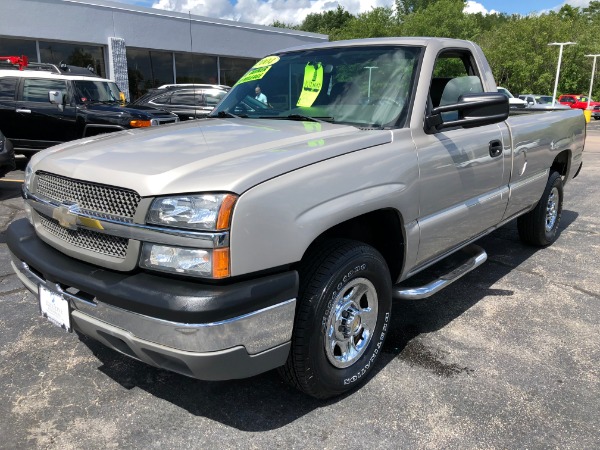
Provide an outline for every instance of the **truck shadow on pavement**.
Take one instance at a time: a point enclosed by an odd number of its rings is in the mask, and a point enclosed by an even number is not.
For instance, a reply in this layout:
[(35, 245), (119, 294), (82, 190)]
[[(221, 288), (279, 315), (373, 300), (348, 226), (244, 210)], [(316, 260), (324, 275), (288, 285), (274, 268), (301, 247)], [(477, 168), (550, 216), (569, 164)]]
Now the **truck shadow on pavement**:
[[(103, 364), (99, 370), (127, 389), (139, 388), (156, 397), (172, 403), (194, 415), (204, 417), (244, 431), (263, 431), (277, 429), (290, 423), (318, 408), (336, 403), (348, 395), (325, 401), (311, 398), (290, 387), (280, 379), (275, 370), (248, 379), (218, 382), (205, 382), (151, 367), (114, 352), (92, 339), (82, 336), (81, 340)], [(520, 243), (515, 222), (511, 223), (476, 242), (488, 252), (488, 261), (479, 268), (465, 276), (443, 291), (425, 300), (401, 303), (397, 302), (393, 305), (392, 324), (382, 353), (367, 383), (396, 358), (406, 364), (419, 366), (444, 378), (474, 372), (467, 367), (445, 363), (438, 351), (428, 349), (417, 339), (420, 334), (439, 330), (461, 315), (484, 298), (496, 295), (509, 296), (513, 291), (491, 288), (495, 283), (537, 252), (539, 248), (526, 246)], [(577, 217), (577, 213), (564, 210), (559, 232), (568, 227)]]
[(20, 197), (22, 189), (22, 182), (18, 181), (13, 181), (6, 179), (0, 179), (0, 201), (2, 201)]

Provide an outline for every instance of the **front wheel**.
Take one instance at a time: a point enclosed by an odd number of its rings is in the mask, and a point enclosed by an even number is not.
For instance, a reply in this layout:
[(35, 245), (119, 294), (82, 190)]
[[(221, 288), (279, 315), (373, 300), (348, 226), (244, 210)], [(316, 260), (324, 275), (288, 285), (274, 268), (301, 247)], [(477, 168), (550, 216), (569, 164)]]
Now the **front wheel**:
[(546, 187), (542, 196), (536, 207), (531, 211), (518, 218), (517, 223), (519, 235), (522, 242), (532, 245), (539, 246), (546, 246), (552, 244), (556, 239), (562, 211), (563, 195), (563, 185), (561, 176), (558, 172), (554, 171), (549, 176)]
[(391, 278), (386, 262), (376, 249), (359, 242), (337, 239), (326, 242), (306, 259), (300, 270), (301, 283), (292, 340), (292, 348), (286, 364), (280, 371), (285, 379), (300, 390), (314, 397), (326, 398), (342, 394), (358, 385), (366, 379), (382, 349), (390, 320), (391, 306)]

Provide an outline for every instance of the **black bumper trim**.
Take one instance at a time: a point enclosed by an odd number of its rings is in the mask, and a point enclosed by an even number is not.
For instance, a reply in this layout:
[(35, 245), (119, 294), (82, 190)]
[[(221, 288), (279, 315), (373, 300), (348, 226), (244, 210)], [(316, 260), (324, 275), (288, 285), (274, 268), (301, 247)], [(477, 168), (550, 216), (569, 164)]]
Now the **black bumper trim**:
[(164, 320), (188, 324), (218, 322), (256, 311), (297, 297), (298, 287), (298, 275), (295, 270), (225, 285), (216, 285), (167, 277), (143, 272), (125, 273), (105, 269), (76, 260), (61, 253), (39, 239), (30, 223), (25, 218), (12, 223), (7, 230), (7, 243), (10, 250), (15, 256), (43, 275), (46, 280), (72, 287), (92, 295), (99, 301), (136, 313)]

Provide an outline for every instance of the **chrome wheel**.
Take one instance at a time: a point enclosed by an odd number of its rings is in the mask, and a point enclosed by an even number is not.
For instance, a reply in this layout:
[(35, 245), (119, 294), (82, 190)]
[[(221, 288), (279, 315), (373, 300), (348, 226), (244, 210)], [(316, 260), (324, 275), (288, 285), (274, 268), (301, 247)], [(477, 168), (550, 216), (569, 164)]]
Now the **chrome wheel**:
[(551, 232), (554, 227), (558, 216), (558, 211), (559, 193), (557, 188), (553, 187), (548, 198), (546, 209), (546, 216), (545, 227), (547, 232)]
[(378, 309), (378, 299), (377, 292), (373, 284), (367, 278), (356, 278), (348, 283), (337, 295), (328, 318), (325, 339), (325, 352), (330, 363), (337, 368), (344, 368), (348, 367), (361, 357), (372, 338), (377, 323)]

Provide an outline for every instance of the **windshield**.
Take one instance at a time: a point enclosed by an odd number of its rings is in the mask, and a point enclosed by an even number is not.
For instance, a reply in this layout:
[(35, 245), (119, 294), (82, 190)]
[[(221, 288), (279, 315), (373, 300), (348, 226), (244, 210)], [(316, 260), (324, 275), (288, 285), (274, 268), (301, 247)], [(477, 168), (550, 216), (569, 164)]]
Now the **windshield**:
[(76, 96), (78, 101), (83, 102), (107, 102), (109, 103), (120, 102), (120, 90), (114, 82), (100, 81), (89, 81), (75, 81)]
[(510, 98), (514, 98), (514, 97), (509, 91), (504, 88), (498, 86), (497, 91), (503, 94), (507, 97)]
[(308, 50), (267, 57), (260, 61), (246, 74), (239, 81), (213, 112), (212, 116), (233, 114), (238, 116), (252, 118), (276, 118), (296, 120), (322, 120), (339, 123), (346, 123), (362, 127), (401, 126), (407, 111), (421, 48), (415, 47), (389, 46), (351, 47)]

